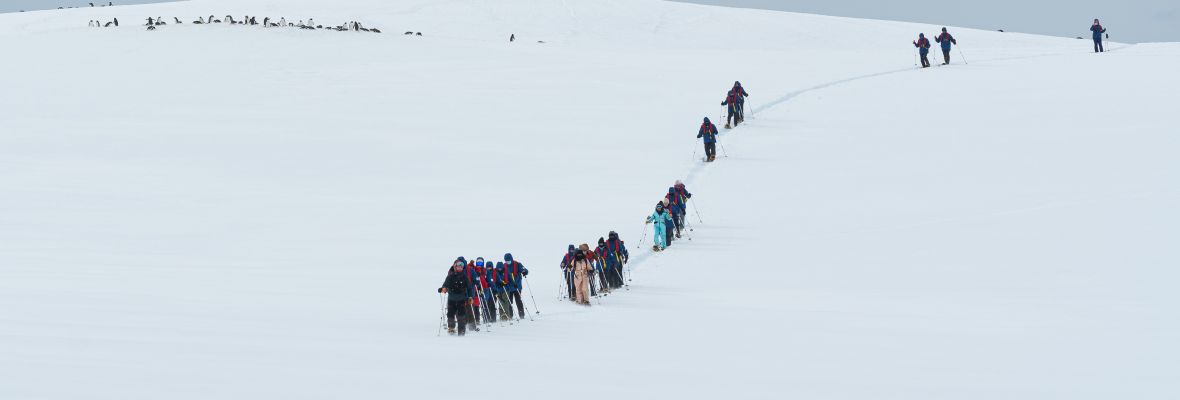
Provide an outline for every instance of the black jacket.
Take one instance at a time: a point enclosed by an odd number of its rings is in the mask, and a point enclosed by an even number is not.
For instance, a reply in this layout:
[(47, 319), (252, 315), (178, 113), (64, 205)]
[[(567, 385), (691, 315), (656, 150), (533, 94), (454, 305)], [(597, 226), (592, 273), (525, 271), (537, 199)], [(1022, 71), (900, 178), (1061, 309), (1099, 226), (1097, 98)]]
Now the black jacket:
[(452, 268), (443, 283), (442, 287), (447, 289), (448, 297), (448, 301), (463, 301), (468, 299), (468, 295), (469, 283), (464, 272), (455, 273)]

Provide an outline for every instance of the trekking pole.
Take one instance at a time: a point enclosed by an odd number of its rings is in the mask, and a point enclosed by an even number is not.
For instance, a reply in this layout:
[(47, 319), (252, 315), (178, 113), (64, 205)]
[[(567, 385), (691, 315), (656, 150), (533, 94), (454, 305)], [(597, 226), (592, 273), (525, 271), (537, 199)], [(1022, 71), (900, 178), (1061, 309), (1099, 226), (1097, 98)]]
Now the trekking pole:
[(643, 228), (643, 234), (642, 234), (640, 242), (637, 244), (641, 246), (646, 237), (647, 231), (646, 226), (646, 222)]
[(723, 152), (723, 154), (727, 159), (728, 157), (728, 155), (726, 150), (723, 144), (719, 141), (716, 143), (719, 144)]
[(703, 224), (703, 221), (699, 213), (699, 207), (695, 205), (695, 201), (693, 201), (690, 197), (690, 201), (692, 201), (693, 205), (694, 212), (698, 217), (698, 222)]
[(440, 323), (437, 337), (438, 336), (441, 336), (442, 327), (445, 325), (445, 320), (446, 316), (445, 305), (444, 295), (439, 291), (440, 305)]
[(697, 150), (696, 144), (694, 139), (693, 151), (692, 160), (695, 161), (695, 153), (696, 155), (698, 148)]
[(534, 311), (538, 314), (540, 314), (539, 307), (538, 307), (532, 292), (531, 287), (528, 283), (527, 275), (522, 275), (524, 276), (525, 286), (528, 288), (530, 296), (531, 299), (534, 304)]
[(962, 59), (963, 59), (964, 65), (968, 65), (967, 59), (965, 57), (962, 51), (960, 46), (956, 46), (956, 48), (958, 51)]
[[(533, 321), (532, 314), (528, 313), (524, 303), (522, 299), (522, 296), (524, 289), (522, 282), (518, 279), (516, 282), (516, 286), (518, 286), (516, 297), (519, 307), (518, 311), (527, 315), (530, 321)], [(523, 278), (523, 273), (519, 275)], [(521, 316), (522, 321), (525, 316)]]

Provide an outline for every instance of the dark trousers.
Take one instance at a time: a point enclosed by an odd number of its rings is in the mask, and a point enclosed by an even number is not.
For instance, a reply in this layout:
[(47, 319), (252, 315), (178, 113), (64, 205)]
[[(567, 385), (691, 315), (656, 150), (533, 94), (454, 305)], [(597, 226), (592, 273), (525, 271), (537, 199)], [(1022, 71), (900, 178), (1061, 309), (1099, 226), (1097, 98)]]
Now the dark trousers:
[(920, 52), (921, 63), (923, 68), (930, 67), (930, 62), (928, 58), (928, 52), (922, 52), (921, 54)]
[[(521, 295), (521, 291), (515, 291), (509, 292), (509, 296), (510, 300), (514, 300), (516, 304), (517, 308), (519, 312), (518, 314), (520, 318), (524, 318), (525, 316), (524, 306)], [(511, 302), (508, 307), (511, 308)]]
[(447, 301), (447, 325), (449, 330), (457, 328), (459, 335), (464, 335), (466, 331), (468, 312), (470, 309), (467, 300), (460, 300), (456, 301)]
[(1103, 43), (1101, 38), (1097, 38), (1095, 39), (1094, 40), (1094, 51), (1097, 52), (1104, 52)]
[(715, 158), (716, 152), (716, 143), (714, 142), (712, 143), (704, 143), (706, 156), (709, 158)]
[(736, 126), (740, 122), (739, 115), (737, 111), (737, 105), (733, 105), (728, 108), (727, 125)]
[(511, 320), (513, 317), (513, 310), (511, 306), (511, 302), (509, 296), (510, 295), (506, 292), (495, 293), (499, 303), (499, 309), (500, 313), (499, 315), (501, 319)]
[(479, 308), (482, 307), (475, 304), (475, 299), (473, 299), (469, 304), (468, 322), (472, 324), (476, 325), (480, 324), (480, 315)]
[(949, 49), (945, 49), (942, 51), (944, 58), (944, 64), (949, 64), (951, 56), (951, 54), (950, 56), (951, 50)]
[(737, 118), (738, 122), (744, 122), (744, 101), (739, 101), (736, 112), (737, 112)]

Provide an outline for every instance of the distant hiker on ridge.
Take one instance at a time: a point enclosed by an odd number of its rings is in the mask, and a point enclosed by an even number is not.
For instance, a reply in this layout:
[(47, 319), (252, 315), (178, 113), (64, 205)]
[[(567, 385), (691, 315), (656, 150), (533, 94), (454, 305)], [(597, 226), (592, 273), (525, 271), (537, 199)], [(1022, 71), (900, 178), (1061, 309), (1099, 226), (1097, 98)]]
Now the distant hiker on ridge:
[(942, 52), (944, 57), (944, 61), (943, 65), (948, 65), (950, 62), (951, 44), (957, 45), (956, 39), (947, 32), (947, 28), (943, 27), (940, 35), (936, 37), (935, 41), (940, 43)]
[(924, 35), (924, 34), (920, 32), (918, 40), (913, 42), (914, 46), (919, 49), (919, 52), (921, 60), (922, 68), (927, 68), (931, 65), (928, 58), (929, 48), (930, 50), (931, 45), (928, 39)]
[(1100, 23), (1099, 19), (1095, 19), (1090, 29), (1092, 31), (1092, 35), (1094, 43), (1094, 53), (1104, 52), (1103, 41), (1103, 34), (1107, 31)]

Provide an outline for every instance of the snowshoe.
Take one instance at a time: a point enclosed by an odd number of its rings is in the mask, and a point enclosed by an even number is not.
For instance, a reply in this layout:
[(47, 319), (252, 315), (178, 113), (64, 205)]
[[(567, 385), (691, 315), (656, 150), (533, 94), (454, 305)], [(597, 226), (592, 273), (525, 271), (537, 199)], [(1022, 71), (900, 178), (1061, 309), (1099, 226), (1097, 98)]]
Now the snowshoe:
[(731, 125), (727, 123), (727, 124), (724, 125), (724, 129), (732, 129)]
[(661, 250), (660, 249), (658, 245), (653, 245), (653, 251), (657, 252)]
[(449, 335), (455, 335), (456, 333), (456, 329), (454, 328), (450, 328), (450, 326), (447, 330)]

